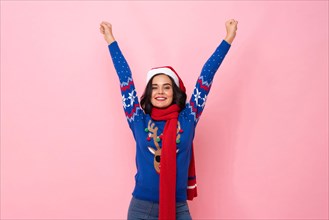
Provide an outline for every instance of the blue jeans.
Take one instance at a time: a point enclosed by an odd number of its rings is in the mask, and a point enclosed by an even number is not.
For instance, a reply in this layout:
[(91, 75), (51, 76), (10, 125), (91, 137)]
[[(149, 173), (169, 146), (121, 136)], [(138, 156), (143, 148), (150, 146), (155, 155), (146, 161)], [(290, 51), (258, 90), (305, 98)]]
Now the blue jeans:
[[(159, 203), (148, 201), (136, 199), (137, 198), (132, 197), (129, 207), (128, 214), (128, 220), (158, 220), (159, 204)], [(177, 202), (176, 205), (176, 220), (192, 220), (187, 202), (183, 202)]]

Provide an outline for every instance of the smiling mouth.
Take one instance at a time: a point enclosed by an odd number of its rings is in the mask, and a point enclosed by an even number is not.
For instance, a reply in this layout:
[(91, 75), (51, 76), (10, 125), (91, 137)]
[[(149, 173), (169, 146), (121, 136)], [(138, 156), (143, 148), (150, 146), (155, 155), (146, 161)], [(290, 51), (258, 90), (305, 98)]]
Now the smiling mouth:
[(155, 98), (157, 101), (165, 101), (167, 99), (164, 97), (159, 97)]

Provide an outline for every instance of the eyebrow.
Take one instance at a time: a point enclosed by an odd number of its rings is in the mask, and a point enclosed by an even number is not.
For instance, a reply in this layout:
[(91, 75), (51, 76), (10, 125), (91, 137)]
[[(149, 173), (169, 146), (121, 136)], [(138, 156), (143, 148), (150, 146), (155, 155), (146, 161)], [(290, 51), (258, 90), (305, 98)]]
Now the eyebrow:
[[(168, 86), (166, 85), (172, 86), (170, 83), (166, 83), (161, 85), (166, 86)], [(158, 86), (158, 84), (152, 84), (152, 86)]]

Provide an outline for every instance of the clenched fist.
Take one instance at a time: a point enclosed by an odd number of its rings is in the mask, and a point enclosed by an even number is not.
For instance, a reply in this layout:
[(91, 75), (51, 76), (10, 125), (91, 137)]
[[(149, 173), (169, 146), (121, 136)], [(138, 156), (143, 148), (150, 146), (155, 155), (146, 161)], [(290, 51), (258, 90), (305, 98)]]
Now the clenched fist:
[(229, 44), (233, 44), (232, 43), (236, 35), (238, 21), (234, 20), (235, 19), (231, 19), (225, 22), (226, 30), (227, 33), (225, 39)]
[(115, 41), (112, 31), (112, 26), (109, 22), (103, 21), (100, 25), (100, 31), (104, 36), (105, 41), (109, 44), (110, 44)]

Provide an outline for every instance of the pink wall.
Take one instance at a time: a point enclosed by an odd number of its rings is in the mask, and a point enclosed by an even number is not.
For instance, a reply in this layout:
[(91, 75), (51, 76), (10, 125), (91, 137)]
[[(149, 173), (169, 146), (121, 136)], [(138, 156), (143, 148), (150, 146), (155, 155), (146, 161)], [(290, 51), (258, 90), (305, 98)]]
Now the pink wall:
[(152, 67), (162, 65), (172, 65), (185, 81), (189, 96), (203, 64), (225, 35), (224, 21), (233, 17), (239, 21), (238, 34), (214, 81), (205, 111), (198, 126), (195, 138), (199, 197), (189, 204), (193, 218), (199, 219), (328, 219), (328, 1), (322, 1), (208, 1), (132, 2), (98, 1), (1, 1), (1, 219), (125, 219), (134, 183), (134, 142), (123, 113), (118, 82), (105, 42), (99, 32), (99, 24), (103, 19), (113, 23), (114, 33), (133, 71), (136, 86), (140, 96), (144, 88), (146, 72)]

